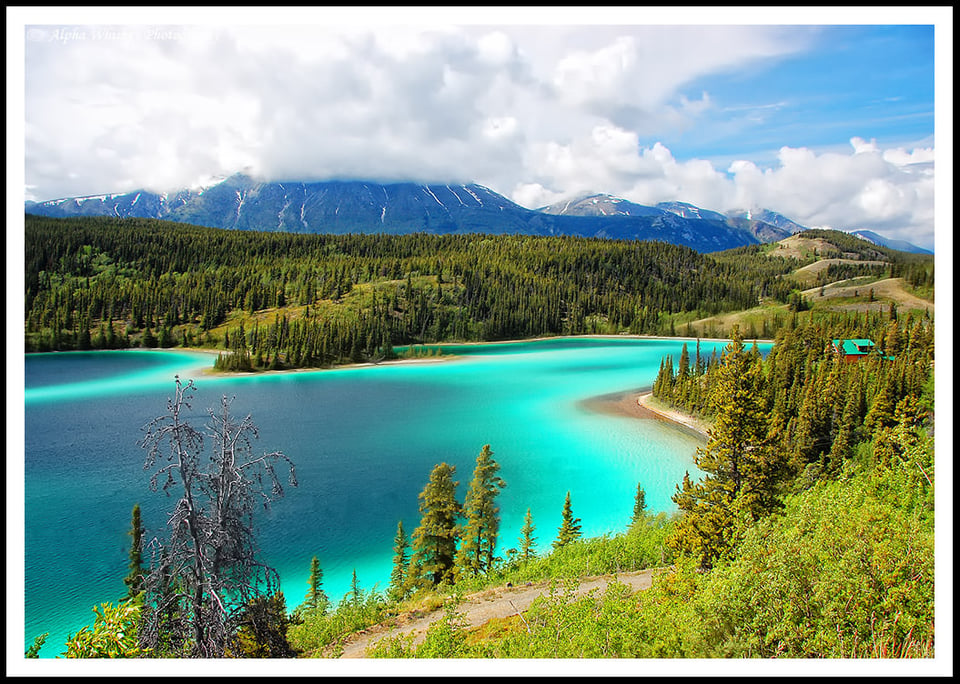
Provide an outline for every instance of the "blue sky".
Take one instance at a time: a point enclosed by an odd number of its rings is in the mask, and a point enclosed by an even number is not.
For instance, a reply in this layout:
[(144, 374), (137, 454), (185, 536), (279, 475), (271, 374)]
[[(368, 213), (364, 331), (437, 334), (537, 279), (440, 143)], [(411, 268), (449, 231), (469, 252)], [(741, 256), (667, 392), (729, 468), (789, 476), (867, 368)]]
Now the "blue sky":
[[(696, 8), (694, 24), (685, 8), (552, 8), (549, 18), (533, 9), (381, 8), (370, 10), (242, 9), (230, 12), (174, 8), (162, 12), (121, 8), (27, 8), (8, 32), (8, 45), (22, 46), (23, 176), (24, 199), (43, 200), (69, 196), (202, 186), (240, 170), (268, 180), (368, 179), (385, 181), (478, 182), (531, 209), (598, 191), (646, 204), (679, 199), (715, 211), (769, 207), (805, 225), (870, 230), (932, 248), (935, 240), (934, 187), (952, 175), (952, 96), (935, 100), (935, 67), (952, 58), (952, 15), (949, 8), (796, 8), (792, 13), (770, 8)], [(937, 137), (947, 141), (933, 171)], [(935, 120), (935, 106), (951, 115)]]
[(698, 136), (694, 130), (683, 135), (665, 136), (664, 143), (680, 158), (702, 156), (713, 158), (769, 156), (782, 146), (828, 148), (848, 145), (850, 138), (876, 139), (878, 144), (897, 146), (933, 143), (934, 126), (934, 26), (898, 26), (795, 27), (798, 33), (807, 33), (808, 41), (803, 50), (728, 73), (706, 75), (683, 87), (680, 93), (691, 100), (708, 91), (718, 106), (708, 134)]

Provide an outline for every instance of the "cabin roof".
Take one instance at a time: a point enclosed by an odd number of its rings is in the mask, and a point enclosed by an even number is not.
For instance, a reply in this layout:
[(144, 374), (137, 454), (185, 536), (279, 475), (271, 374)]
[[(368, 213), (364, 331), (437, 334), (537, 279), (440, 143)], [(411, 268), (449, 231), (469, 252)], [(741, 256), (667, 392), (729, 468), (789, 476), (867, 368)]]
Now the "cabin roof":
[(833, 342), (834, 347), (839, 351), (847, 355), (861, 355), (870, 353), (874, 350), (875, 345), (870, 339), (835, 339)]
[[(861, 338), (856, 338), (852, 339), (835, 339), (832, 341), (834, 349), (839, 353), (849, 357), (857, 357), (879, 352), (876, 347), (876, 345), (872, 340)], [(881, 356), (886, 360), (894, 360), (895, 356)]]

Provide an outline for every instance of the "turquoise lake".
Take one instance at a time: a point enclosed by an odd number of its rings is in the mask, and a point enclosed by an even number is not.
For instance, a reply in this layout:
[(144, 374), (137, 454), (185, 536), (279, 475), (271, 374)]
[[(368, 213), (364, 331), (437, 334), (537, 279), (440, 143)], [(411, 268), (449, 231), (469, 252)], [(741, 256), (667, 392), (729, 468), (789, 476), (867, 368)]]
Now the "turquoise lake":
[[(673, 511), (671, 497), (686, 471), (698, 476), (692, 459), (702, 439), (660, 420), (644, 420), (584, 406), (587, 399), (650, 389), (665, 354), (678, 360), (684, 341), (693, 357), (696, 340), (601, 337), (447, 347), (455, 358), (309, 372), (224, 376), (210, 375), (211, 354), (182, 351), (130, 351), (27, 355), (25, 360), (24, 471), (24, 572), (25, 648), (42, 632), (49, 632), (42, 657), (62, 654), (67, 636), (94, 621), (93, 606), (123, 597), (132, 505), (140, 503), (149, 536), (160, 535), (173, 499), (149, 489), (151, 472), (142, 468), (146, 454), (138, 445), (144, 424), (165, 412), (176, 374), (197, 384), (191, 417), (199, 428), (223, 395), (233, 397), (232, 414), (251, 415), (259, 430), (256, 452), (281, 450), (295, 463), (299, 484), (256, 520), (263, 560), (278, 570), (289, 610), (303, 601), (312, 556), (320, 557), (324, 589), (336, 603), (347, 590), (354, 570), (363, 589), (386, 589), (392, 564), (392, 543), (399, 519), (410, 535), (419, 522), (418, 496), (437, 462), (455, 465), (461, 500), (482, 445), (490, 444), (507, 485), (500, 495), (501, 523), (500, 550), (516, 547), (525, 510), (531, 508), (538, 551), (546, 552), (555, 538), (567, 490), (586, 537), (625, 531), (638, 482), (643, 485), (650, 511)], [(701, 341), (700, 354), (721, 353), (727, 342)]]

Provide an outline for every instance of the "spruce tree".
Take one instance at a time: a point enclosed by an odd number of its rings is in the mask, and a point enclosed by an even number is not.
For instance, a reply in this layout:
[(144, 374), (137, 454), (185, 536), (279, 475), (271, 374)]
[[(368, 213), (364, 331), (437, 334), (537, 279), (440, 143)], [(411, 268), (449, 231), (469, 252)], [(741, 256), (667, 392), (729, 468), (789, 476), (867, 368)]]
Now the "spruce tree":
[(684, 513), (668, 542), (676, 551), (693, 555), (703, 568), (708, 568), (736, 543), (741, 516), (755, 520), (781, 505), (779, 484), (788, 476), (788, 467), (782, 452), (768, 441), (770, 425), (769, 408), (765, 397), (762, 361), (755, 344), (752, 350), (745, 350), (739, 329), (735, 327), (732, 341), (724, 351), (714, 379), (713, 407), (716, 417), (706, 447), (699, 448), (694, 463), (706, 474), (700, 482), (694, 483), (687, 474), (672, 499)]
[(128, 598), (134, 598), (140, 593), (144, 576), (143, 557), (143, 542), (144, 530), (142, 525), (140, 504), (135, 504), (132, 510), (131, 528), (128, 534), (131, 536), (131, 545), (129, 553), (128, 574), (123, 580), (128, 589)]
[(673, 397), (674, 404), (682, 408), (686, 408), (686, 396), (689, 391), (690, 365), (690, 359), (687, 344), (683, 343), (675, 382)]
[(523, 525), (521, 529), (521, 536), (519, 540), (520, 544), (520, 552), (524, 561), (528, 561), (533, 554), (536, 538), (532, 535), (536, 528), (533, 524), (531, 512), (530, 508), (528, 508), (524, 517)]
[(455, 467), (441, 462), (433, 468), (429, 481), (419, 496), (421, 517), (421, 523), (413, 533), (411, 566), (412, 582), (436, 585), (453, 581), (455, 556), (458, 539), (458, 519), (461, 514), (461, 507), (456, 498), (456, 488), (459, 483), (454, 481)]
[(394, 556), (389, 589), (390, 595), (396, 600), (401, 600), (406, 597), (407, 589), (406, 583), (408, 578), (408, 555), (409, 543), (401, 520), (398, 524), (393, 546)]
[(297, 624), (297, 618), (289, 615), (286, 608), (286, 603), (283, 593), (279, 591), (269, 596), (256, 596), (249, 601), (242, 612), (235, 637), (227, 653), (230, 657), (264, 658), (292, 658), (299, 654), (286, 639), (290, 624)]
[(862, 378), (861, 373), (854, 373), (848, 380), (845, 390), (845, 401), (840, 420), (840, 424), (832, 444), (827, 464), (828, 473), (837, 471), (844, 462), (853, 455), (853, 450), (858, 440), (857, 433), (863, 419), (864, 405)]
[(172, 332), (168, 327), (164, 325), (160, 328), (156, 342), (156, 346), (162, 348), (168, 348), (174, 346), (175, 343)]
[(672, 357), (668, 355), (661, 360), (661, 364), (653, 388), (652, 393), (655, 398), (667, 401), (672, 401), (675, 381), (674, 377)]
[(92, 347), (92, 342), (89, 328), (90, 326), (90, 321), (88, 317), (81, 325), (79, 332), (77, 334), (77, 348), (80, 350), (90, 350)]
[(141, 340), (141, 346), (145, 348), (157, 348), (157, 340), (149, 327), (144, 330)]
[(310, 574), (308, 580), (308, 591), (305, 597), (303, 608), (310, 613), (325, 614), (329, 606), (329, 598), (322, 588), (322, 584), (323, 572), (317, 556), (313, 556), (311, 561)]
[(94, 349), (108, 349), (106, 338), (105, 326), (102, 322), (99, 326), (97, 334), (92, 338), (92, 345)]
[(457, 571), (471, 575), (489, 571), (492, 566), (499, 528), (499, 507), (494, 503), (499, 490), (507, 485), (498, 475), (500, 466), (493, 458), (493, 453), (488, 444), (483, 446), (481, 452), (477, 458), (472, 480), (466, 495), (463, 509), (464, 523), (461, 529), (461, 547), (457, 556)]
[(350, 603), (354, 606), (360, 605), (363, 597), (363, 592), (360, 586), (355, 567), (352, 572), (351, 587), (349, 593), (349, 597)]
[(895, 391), (889, 382), (882, 382), (882, 387), (875, 397), (864, 419), (863, 426), (867, 433), (871, 434), (885, 427), (893, 427), (896, 423), (894, 416), (896, 401)]
[(645, 491), (640, 483), (638, 483), (635, 498), (633, 513), (631, 520), (631, 524), (634, 524), (641, 520), (645, 515), (646, 508), (645, 497)]
[(562, 522), (558, 532), (557, 538), (553, 543), (553, 549), (559, 549), (581, 536), (581, 529), (580, 518), (573, 518), (570, 492), (567, 491), (562, 512)]

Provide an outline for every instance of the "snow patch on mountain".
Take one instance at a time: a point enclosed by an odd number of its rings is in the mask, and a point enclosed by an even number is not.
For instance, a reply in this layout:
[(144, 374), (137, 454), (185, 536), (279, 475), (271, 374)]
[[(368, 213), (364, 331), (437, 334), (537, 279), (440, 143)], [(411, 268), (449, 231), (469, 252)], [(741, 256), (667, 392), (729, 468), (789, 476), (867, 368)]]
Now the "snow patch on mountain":
[(428, 186), (423, 186), (423, 189), (433, 197), (433, 198), (441, 207), (446, 208), (444, 204), (442, 203)]
[[(683, 202), (664, 202), (652, 207), (602, 193), (591, 193), (536, 210), (526, 208), (479, 184), (376, 183), (363, 181), (263, 182), (237, 173), (215, 186), (158, 194), (146, 190), (25, 203), (25, 212), (50, 216), (109, 216), (153, 218), (220, 228), (252, 230), (291, 230), (322, 233), (367, 232), (408, 233), (412, 232), (559, 235), (635, 240), (659, 240), (688, 246), (699, 251), (714, 251), (775, 240), (805, 228), (770, 210), (754, 208), (723, 214)], [(447, 193), (454, 195), (456, 201), (447, 198)]]

